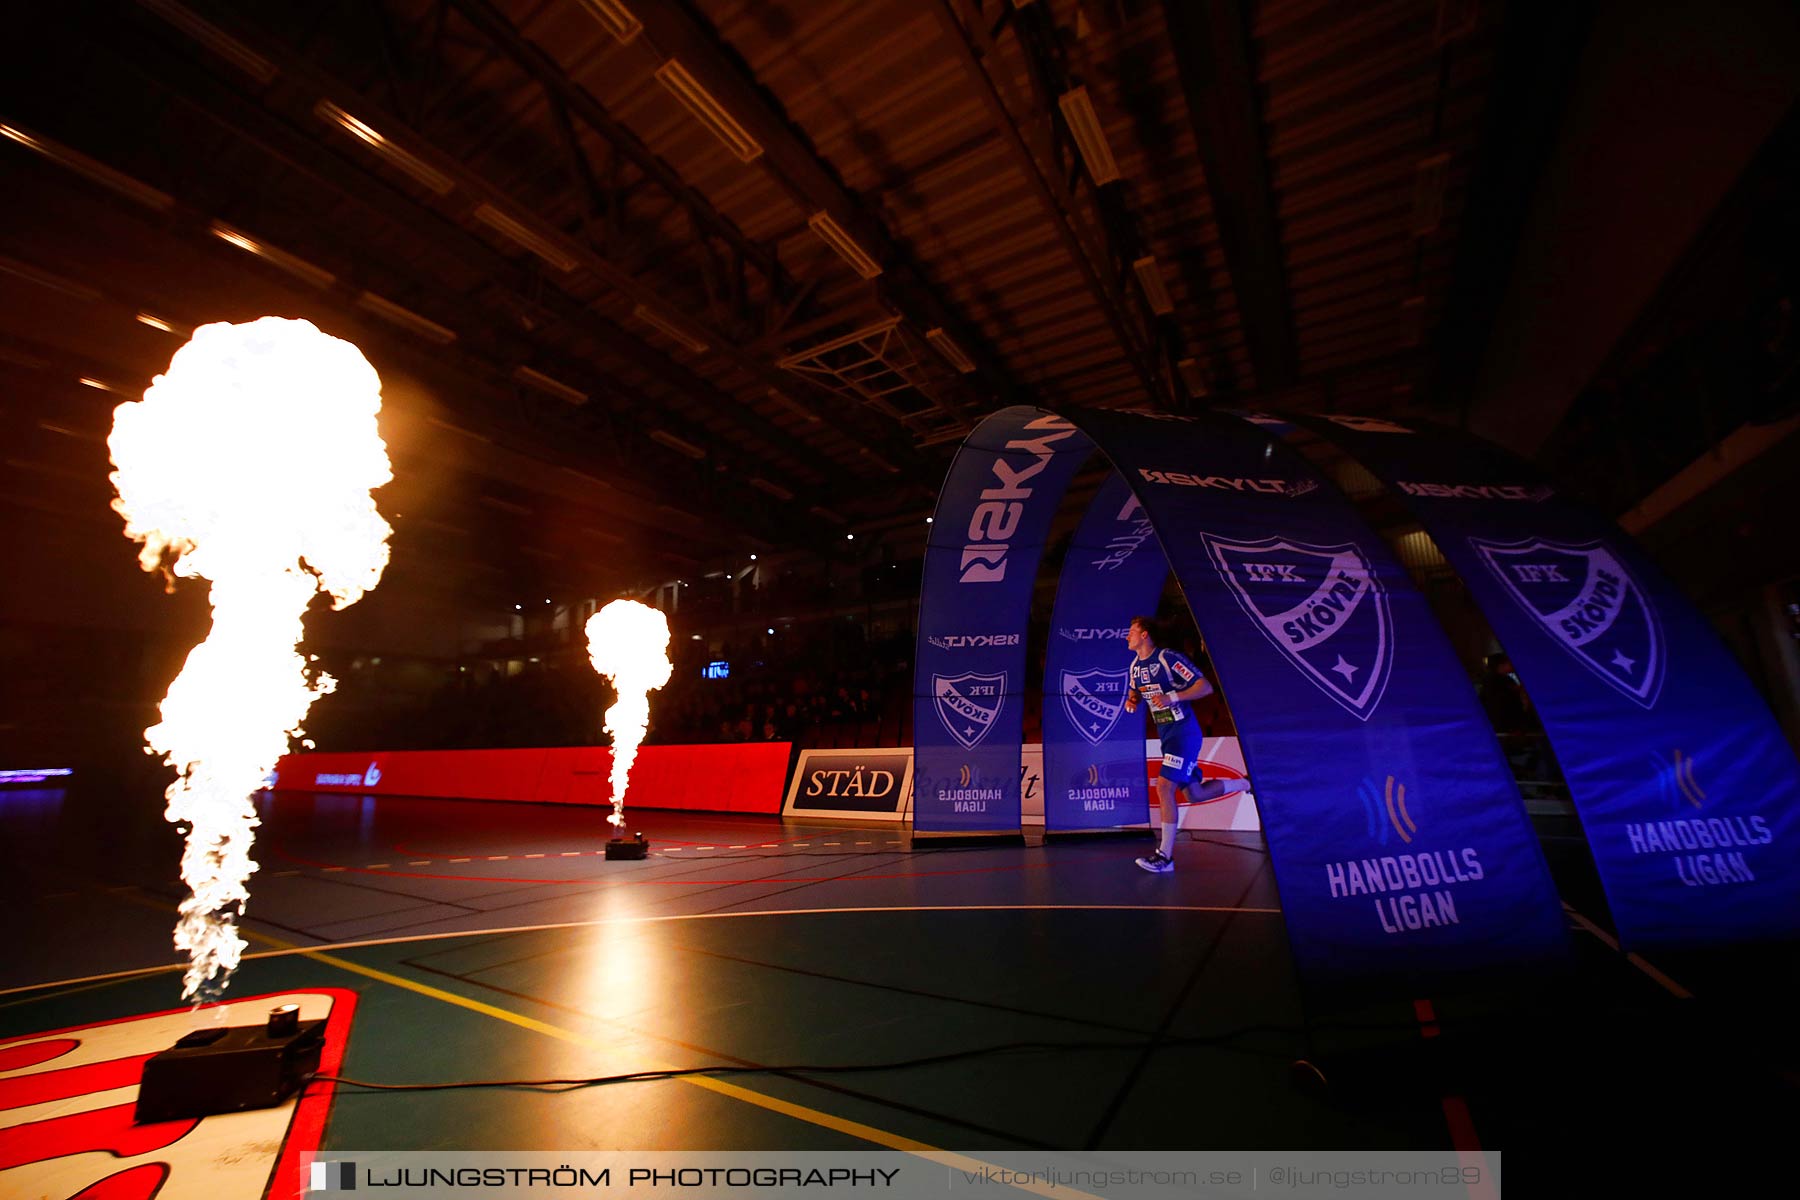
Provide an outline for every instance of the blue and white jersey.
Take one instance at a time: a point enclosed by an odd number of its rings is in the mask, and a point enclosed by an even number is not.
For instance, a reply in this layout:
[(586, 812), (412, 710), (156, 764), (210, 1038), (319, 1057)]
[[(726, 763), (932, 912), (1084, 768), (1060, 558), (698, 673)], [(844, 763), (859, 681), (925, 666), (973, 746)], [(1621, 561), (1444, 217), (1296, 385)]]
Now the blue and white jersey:
[(1172, 694), (1190, 687), (1201, 677), (1200, 672), (1188, 658), (1176, 651), (1160, 648), (1146, 659), (1133, 658), (1130, 666), (1129, 685), (1138, 692), (1148, 707), (1160, 735), (1174, 731), (1172, 727), (1193, 728), (1182, 724), (1193, 720), (1189, 704), (1172, 701), (1162, 709), (1150, 704), (1150, 697), (1162, 693)]

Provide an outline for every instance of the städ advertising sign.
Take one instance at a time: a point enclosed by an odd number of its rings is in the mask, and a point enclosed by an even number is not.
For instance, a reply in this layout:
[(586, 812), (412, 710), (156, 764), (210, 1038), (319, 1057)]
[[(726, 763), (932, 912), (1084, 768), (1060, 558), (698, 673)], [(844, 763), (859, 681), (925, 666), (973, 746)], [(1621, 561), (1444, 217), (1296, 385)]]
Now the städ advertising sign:
[(802, 751), (786, 799), (783, 814), (901, 822), (909, 813), (912, 779), (912, 754), (910, 749), (822, 749)]

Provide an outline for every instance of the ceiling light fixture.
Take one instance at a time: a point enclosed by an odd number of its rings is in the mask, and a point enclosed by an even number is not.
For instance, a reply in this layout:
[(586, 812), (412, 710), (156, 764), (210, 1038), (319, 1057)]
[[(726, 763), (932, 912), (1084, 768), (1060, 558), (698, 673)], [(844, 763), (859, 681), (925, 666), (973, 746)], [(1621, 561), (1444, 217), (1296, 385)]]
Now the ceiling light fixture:
[(655, 71), (655, 79), (742, 162), (751, 162), (762, 154), (763, 148), (695, 78), (678, 60), (671, 58)]
[(967, 374), (975, 371), (975, 364), (942, 327), (935, 327), (927, 330), (925, 336), (936, 350), (958, 373)]
[(1121, 176), (1103, 129), (1085, 87), (1081, 85), (1059, 97), (1058, 104), (1094, 184), (1100, 186), (1116, 181)]
[(701, 460), (707, 456), (707, 452), (701, 447), (663, 430), (652, 430), (647, 434), (652, 440), (695, 460)]
[(751, 477), (748, 482), (751, 486), (784, 501), (791, 501), (795, 498), (795, 494), (787, 489), (760, 477)]
[(521, 365), (515, 368), (512, 376), (520, 382), (575, 405), (586, 404), (589, 399), (588, 394), (570, 385), (542, 373), (530, 367)]
[(807, 422), (817, 424), (822, 422), (822, 418), (811, 410), (778, 389), (771, 388), (767, 391), (768, 396)]
[(1403, 300), (1400, 306), (1402, 336), (1404, 345), (1417, 346), (1423, 339), (1425, 319), (1425, 296), (1421, 294), (1414, 294)]
[(1443, 219), (1450, 157), (1448, 153), (1437, 153), (1420, 160), (1416, 168), (1412, 233), (1416, 236), (1425, 236), (1437, 230)]
[(487, 203), (483, 203), (474, 210), (473, 216), (516, 244), (534, 254), (551, 266), (566, 273), (574, 270), (578, 264), (575, 258), (560, 247), (549, 237), (532, 229), (514, 217)]
[(371, 292), (363, 292), (356, 299), (356, 305), (437, 344), (446, 345), (457, 340), (455, 332), (384, 298)]
[(818, 505), (810, 506), (809, 512), (840, 525), (844, 525), (848, 522), (842, 515), (832, 510)]
[(666, 335), (694, 353), (704, 353), (708, 348), (708, 343), (675, 323), (669, 318), (646, 305), (640, 303), (633, 308), (633, 315)]
[(320, 100), (314, 109), (315, 114), (327, 122), (340, 128), (369, 147), (381, 157), (439, 196), (448, 195), (454, 188), (453, 180), (412, 153), (406, 150), (347, 111), (328, 100)]
[(642, 31), (642, 23), (620, 0), (580, 0), (581, 4), (597, 22), (621, 44), (629, 44)]
[[(0, 254), (0, 272), (15, 276), (42, 287), (91, 303), (102, 299), (101, 293), (92, 288), (78, 282)], [(8, 359), (24, 365), (32, 365), (24, 358), (17, 357), (16, 353)]]
[(174, 334), (182, 333), (176, 326), (165, 320), (147, 312), (138, 312), (135, 317), (137, 321), (145, 325), (163, 332)]
[(1173, 312), (1174, 304), (1166, 288), (1162, 274), (1154, 256), (1148, 255), (1134, 260), (1132, 266), (1149, 307), (1155, 315), (1162, 316)]
[(81, 385), (123, 396), (137, 398), (127, 389), (115, 384), (91, 377), (81, 377), (78, 381)]
[(175, 205), (173, 197), (61, 144), (9, 123), (0, 123), (0, 135), (72, 171), (157, 211), (167, 211)]
[(823, 209), (809, 217), (808, 224), (815, 234), (839, 255), (864, 279), (872, 279), (882, 274), (883, 267), (858, 245), (852, 237)]
[(860, 456), (866, 459), (882, 470), (890, 474), (900, 474), (902, 469), (866, 447), (861, 449)]
[(336, 281), (335, 275), (305, 260), (250, 236), (222, 222), (214, 220), (208, 226), (213, 235), (242, 250), (260, 257), (277, 267), (321, 289), (330, 288)]
[(1183, 384), (1190, 396), (1195, 399), (1201, 399), (1209, 395), (1205, 372), (1196, 359), (1191, 357), (1178, 360), (1177, 367)]
[(155, 13), (197, 42), (232, 63), (264, 85), (271, 83), (279, 72), (271, 62), (182, 5), (169, 0), (137, 0), (141, 6)]

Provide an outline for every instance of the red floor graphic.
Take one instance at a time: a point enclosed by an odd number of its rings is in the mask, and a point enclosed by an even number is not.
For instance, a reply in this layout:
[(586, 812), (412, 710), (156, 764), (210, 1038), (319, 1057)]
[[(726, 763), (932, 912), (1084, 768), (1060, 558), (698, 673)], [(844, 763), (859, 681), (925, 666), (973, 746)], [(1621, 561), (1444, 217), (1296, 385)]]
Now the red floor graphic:
[(232, 999), (224, 1005), (195, 1012), (184, 1008), (28, 1035), (0, 1043), (0, 1195), (68, 1197), (72, 1200), (150, 1200), (172, 1182), (184, 1194), (200, 1179), (212, 1200), (283, 1200), (301, 1195), (303, 1158), (318, 1149), (332, 1097), (329, 1085), (310, 1087), (304, 1097), (274, 1108), (139, 1125), (133, 1120), (142, 1063), (189, 1031), (212, 1024), (258, 1024), (275, 1004), (299, 1003), (303, 1020), (327, 1020), (321, 1073), (334, 1073), (341, 1065), (357, 1001), (354, 991), (324, 988)]

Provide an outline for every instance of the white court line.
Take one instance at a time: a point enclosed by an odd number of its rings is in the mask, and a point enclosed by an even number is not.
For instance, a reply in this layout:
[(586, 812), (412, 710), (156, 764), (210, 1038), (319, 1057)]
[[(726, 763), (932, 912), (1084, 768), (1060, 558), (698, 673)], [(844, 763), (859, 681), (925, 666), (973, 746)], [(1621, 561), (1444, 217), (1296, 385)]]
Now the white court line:
[[(1653, 965), (1635, 953), (1630, 953), (1625, 956), (1630, 963), (1679, 999), (1693, 999), (1693, 994)], [(1618, 941), (1593, 922), (1565, 902), (1563, 906), (1568, 914), (1583, 928), (1616, 952), (1620, 949)]]
[[(658, 914), (444, 932), (301, 946), (242, 955), (242, 961), (461, 938), (574, 929), (775, 916), (809, 916), (870, 913), (1100, 911), (1220, 913), (1280, 915), (1280, 908), (1187, 905), (1083, 904), (1000, 904), (996, 905), (962, 905), (866, 906), (733, 911), (689, 914)], [(186, 970), (186, 962), (93, 975), (1, 989), (0, 996)]]

